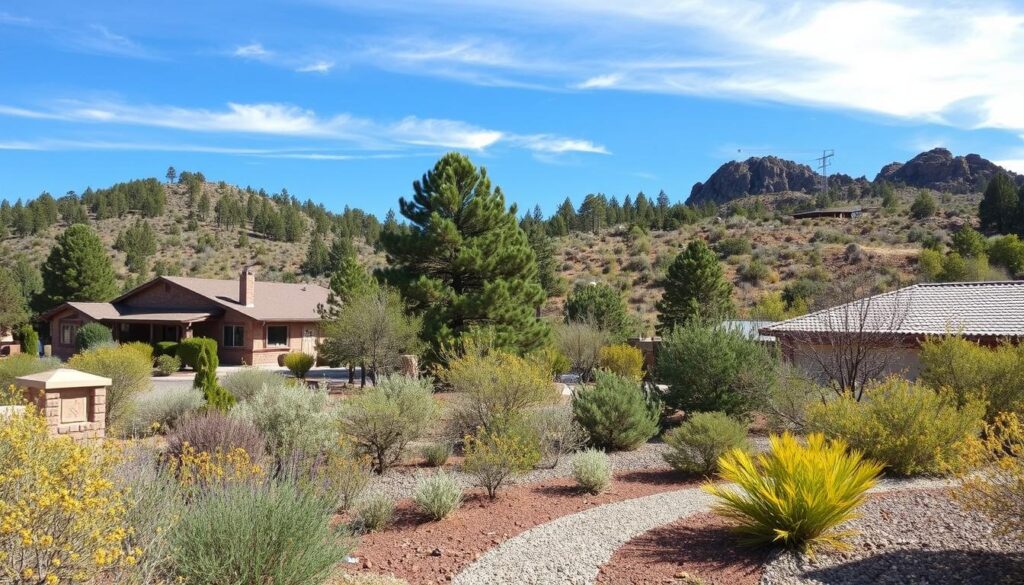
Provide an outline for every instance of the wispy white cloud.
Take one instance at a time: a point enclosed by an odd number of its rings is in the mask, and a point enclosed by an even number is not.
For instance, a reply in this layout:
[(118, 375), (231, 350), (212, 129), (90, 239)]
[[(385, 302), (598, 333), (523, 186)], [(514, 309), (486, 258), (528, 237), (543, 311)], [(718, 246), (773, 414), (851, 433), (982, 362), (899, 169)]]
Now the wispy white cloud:
[(298, 67), (295, 71), (302, 73), (314, 73), (325, 74), (329, 72), (334, 68), (335, 64), (333, 61), (319, 60), (309, 64)]
[(16, 15), (6, 12), (0, 12), (0, 24), (16, 25), (23, 26), (32, 24), (33, 20), (30, 18)]
[(233, 51), (232, 54), (237, 57), (259, 59), (268, 57), (273, 54), (264, 48), (262, 44), (258, 43), (253, 43), (249, 44), (237, 46)]
[(406, 147), (433, 147), (482, 151), (500, 144), (536, 152), (556, 154), (573, 152), (607, 154), (607, 148), (587, 140), (548, 134), (520, 135), (482, 127), (462, 121), (409, 116), (393, 122), (379, 121), (344, 113), (324, 117), (312, 110), (286, 104), (266, 103), (247, 104), (229, 103), (225, 109), (216, 110), (157, 105), (135, 105), (112, 102), (84, 102), (65, 100), (56, 103), (51, 109), (32, 109), (0, 105), (0, 115), (35, 119), (58, 120), (77, 123), (112, 124), (157, 127), (189, 132), (227, 134), (238, 133), (318, 139), (329, 142), (344, 142), (365, 150), (390, 150)]

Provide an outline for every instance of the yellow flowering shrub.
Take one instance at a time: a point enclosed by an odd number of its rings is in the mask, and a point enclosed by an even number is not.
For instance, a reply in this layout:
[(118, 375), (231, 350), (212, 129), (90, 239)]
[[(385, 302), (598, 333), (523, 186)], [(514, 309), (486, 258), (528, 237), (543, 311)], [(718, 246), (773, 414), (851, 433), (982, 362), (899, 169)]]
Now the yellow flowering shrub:
[(0, 387), (0, 405), (21, 405), (25, 403), (25, 397), (23, 391), (12, 384), (5, 387)]
[(523, 429), (512, 426), (501, 431), (489, 432), (481, 428), (476, 435), (468, 435), (464, 437), (465, 455), (463, 471), (475, 477), (478, 485), (486, 489), (489, 499), (495, 499), (498, 489), (514, 476), (527, 472), (539, 461), (540, 456), (535, 440), (527, 436)]
[(123, 543), (129, 532), (125, 519), (124, 495), (109, 478), (118, 456), (114, 451), (92, 444), (78, 444), (66, 437), (50, 437), (44, 420), (31, 406), (26, 413), (13, 415), (0, 426), (0, 582), (25, 585), (34, 584), (57, 585), (88, 582), (106, 569), (135, 563), (137, 551), (124, 552)]
[(247, 482), (265, 478), (266, 472), (264, 468), (253, 460), (247, 451), (241, 448), (237, 448), (225, 451), (218, 449), (211, 453), (207, 451), (198, 451), (187, 442), (182, 447), (180, 456), (170, 460), (169, 465), (171, 470), (183, 486), (205, 486)]
[(644, 357), (640, 350), (627, 344), (618, 344), (602, 347), (599, 352), (599, 362), (600, 368), (618, 375), (637, 381), (642, 380), (643, 376)]
[(992, 518), (1002, 532), (1024, 537), (1024, 420), (1016, 413), (1001, 413), (995, 417), (994, 422), (986, 427), (986, 431), (978, 442), (974, 462), (985, 466), (977, 472), (967, 475), (961, 487), (954, 494), (968, 508), (980, 511)]

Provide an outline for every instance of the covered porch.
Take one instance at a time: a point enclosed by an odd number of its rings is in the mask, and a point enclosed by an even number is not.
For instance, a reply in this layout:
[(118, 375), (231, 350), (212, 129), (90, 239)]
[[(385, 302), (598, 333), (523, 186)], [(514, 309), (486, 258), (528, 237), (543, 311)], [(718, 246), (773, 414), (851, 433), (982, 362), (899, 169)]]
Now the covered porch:
[(160, 342), (174, 342), (193, 337), (195, 326), (219, 317), (221, 312), (215, 311), (156, 311), (148, 310), (144, 312), (121, 312), (115, 317), (103, 318), (101, 322), (111, 328), (114, 339), (120, 343), (135, 342), (143, 342), (152, 344)]

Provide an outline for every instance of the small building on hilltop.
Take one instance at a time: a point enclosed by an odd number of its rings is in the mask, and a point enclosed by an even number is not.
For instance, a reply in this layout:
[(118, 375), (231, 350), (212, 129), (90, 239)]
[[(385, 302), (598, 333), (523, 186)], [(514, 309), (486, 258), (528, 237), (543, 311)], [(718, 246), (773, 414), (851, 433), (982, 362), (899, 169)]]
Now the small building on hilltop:
[(860, 299), (760, 328), (760, 334), (775, 336), (784, 358), (824, 381), (856, 385), (896, 373), (916, 380), (921, 368), (920, 347), (927, 337), (954, 334), (990, 347), (1006, 340), (1017, 344), (1024, 340), (1024, 281), (995, 282), (924, 283)]
[(110, 302), (66, 302), (41, 315), (41, 319), (48, 322), (53, 356), (66, 359), (75, 353), (75, 338), (79, 327), (90, 322), (99, 322), (111, 328), (114, 339), (120, 342), (140, 341), (150, 343), (197, 337), (213, 338), (217, 341), (219, 358), (223, 364), (275, 365), (279, 356), (292, 351), (301, 351), (314, 354), (320, 337), (320, 307), (327, 304), (328, 290), (315, 284), (263, 282), (256, 281), (253, 267), (244, 267), (237, 281), (167, 276), (158, 277), (124, 294)]
[(853, 207), (829, 208), (812, 210), (794, 213), (792, 214), (792, 218), (796, 220), (818, 218), (854, 218), (859, 217), (863, 214), (865, 210), (858, 206)]

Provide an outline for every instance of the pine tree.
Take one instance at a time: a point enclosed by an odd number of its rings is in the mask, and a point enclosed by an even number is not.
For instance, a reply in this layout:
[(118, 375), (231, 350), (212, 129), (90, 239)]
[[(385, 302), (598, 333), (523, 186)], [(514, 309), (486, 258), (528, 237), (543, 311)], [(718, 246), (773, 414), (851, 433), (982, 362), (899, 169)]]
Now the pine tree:
[(27, 321), (29, 316), (27, 306), (19, 284), (14, 274), (6, 268), (0, 266), (0, 331), (5, 332), (13, 331), (14, 327)]
[(1015, 185), (1010, 177), (1003, 172), (999, 172), (990, 180), (985, 190), (978, 212), (980, 224), (983, 229), (992, 229), (1004, 234), (1013, 232), (1016, 225), (1019, 213), (1019, 196)]
[(172, 166), (169, 166), (165, 175), (169, 184), (174, 182), (177, 175), (176, 169)]
[(306, 257), (301, 269), (306, 273), (312, 276), (319, 276), (327, 272), (330, 267), (328, 250), (321, 237), (315, 235), (311, 238)]
[(688, 244), (686, 249), (674, 259), (668, 270), (664, 284), (664, 295), (657, 305), (659, 313), (658, 326), (659, 331), (667, 332), (678, 326), (684, 325), (692, 318), (703, 315), (715, 317), (724, 317), (732, 314), (734, 308), (731, 297), (732, 285), (725, 279), (723, 270), (715, 255), (703, 240), (693, 240)]
[(39, 310), (44, 311), (66, 301), (108, 301), (118, 293), (116, 277), (109, 255), (98, 236), (88, 225), (77, 224), (67, 228), (57, 239), (42, 267), (43, 290), (39, 297)]
[(551, 238), (546, 232), (542, 222), (533, 217), (524, 230), (527, 235), (528, 241), (536, 257), (538, 280), (549, 297), (558, 294), (560, 283), (559, 277), (556, 273), (555, 245)]
[(329, 271), (334, 272), (342, 269), (344, 263), (350, 257), (355, 258), (356, 254), (355, 249), (350, 236), (339, 235), (334, 236), (329, 253)]
[(356, 296), (374, 288), (377, 284), (374, 279), (358, 261), (354, 254), (342, 257), (339, 267), (331, 273), (329, 284), (328, 307), (321, 307), (321, 314), (326, 318), (332, 318), (337, 315), (342, 305), (348, 302)]
[(545, 293), (537, 278), (536, 259), (525, 234), (518, 226), (515, 205), (507, 209), (501, 188), (493, 188), (485, 170), (479, 169), (464, 154), (448, 153), (414, 185), (413, 200), (400, 199), (400, 211), (412, 224), (407, 233), (382, 235), (390, 266), (382, 275), (400, 289), (412, 308), (424, 316), (424, 338), (436, 351), (478, 325), (493, 327), (498, 346), (525, 353), (542, 345), (549, 334), (548, 325), (536, 317)]

